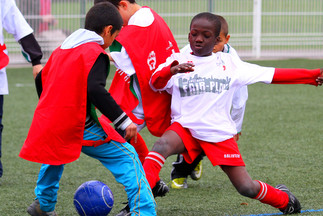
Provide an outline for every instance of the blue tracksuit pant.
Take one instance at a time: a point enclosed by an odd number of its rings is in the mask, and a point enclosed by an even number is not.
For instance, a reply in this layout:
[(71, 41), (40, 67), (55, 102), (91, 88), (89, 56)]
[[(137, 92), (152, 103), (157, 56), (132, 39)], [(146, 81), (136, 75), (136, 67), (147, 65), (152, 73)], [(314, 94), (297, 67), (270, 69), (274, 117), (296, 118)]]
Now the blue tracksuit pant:
[[(144, 215), (151, 216), (156, 215), (156, 204), (149, 185), (146, 179), (141, 163), (135, 150), (129, 143), (122, 143), (111, 141), (112, 142), (105, 143), (96, 147), (90, 146), (83, 146), (81, 151), (85, 154), (98, 160), (112, 173), (116, 180), (124, 186), (127, 194), (131, 215)], [(35, 191), (36, 197), (39, 201), (42, 210), (47, 212), (55, 210), (55, 205), (57, 201), (57, 194), (59, 187), (59, 182), (64, 169), (64, 165), (60, 165), (58, 166), (43, 164), (40, 170)], [(85, 130), (84, 135), (84, 140), (96, 140), (103, 139), (106, 135), (102, 129), (96, 125), (95, 125), (90, 128)]]

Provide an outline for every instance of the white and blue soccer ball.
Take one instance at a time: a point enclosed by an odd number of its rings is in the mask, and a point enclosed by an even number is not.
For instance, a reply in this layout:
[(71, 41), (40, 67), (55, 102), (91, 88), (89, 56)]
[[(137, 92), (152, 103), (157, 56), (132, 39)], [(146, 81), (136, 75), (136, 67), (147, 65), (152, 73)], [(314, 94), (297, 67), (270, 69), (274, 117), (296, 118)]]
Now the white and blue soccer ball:
[(113, 194), (109, 187), (105, 184), (101, 182), (96, 180), (94, 180), (85, 182), (79, 186), (74, 195), (74, 205), (77, 211), (80, 216), (105, 216), (109, 214), (112, 208), (114, 203), (114, 199)]

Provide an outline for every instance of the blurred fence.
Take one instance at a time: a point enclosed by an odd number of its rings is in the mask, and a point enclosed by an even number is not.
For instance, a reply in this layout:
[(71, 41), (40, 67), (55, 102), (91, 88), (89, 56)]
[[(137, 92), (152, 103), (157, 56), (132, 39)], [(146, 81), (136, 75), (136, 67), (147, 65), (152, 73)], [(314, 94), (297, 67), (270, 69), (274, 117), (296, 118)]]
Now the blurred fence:
[[(163, 17), (170, 27), (180, 48), (187, 44), (187, 38), (191, 18), (198, 13), (207, 11), (224, 16), (227, 20), (229, 25), (230, 43), (238, 52), (240, 56), (244, 59), (317, 58), (323, 58), (323, 0), (137, 0), (138, 4), (150, 6)], [(34, 29), (37, 38), (44, 52), (44, 60), (46, 61), (53, 49), (57, 47), (71, 32), (83, 26), (86, 11), (93, 5), (93, 0), (16, 0), (17, 4), (27, 20)], [(11, 60), (9, 64), (17, 64), (25, 62), (20, 55), (20, 48), (10, 35), (5, 35), (5, 39)]]

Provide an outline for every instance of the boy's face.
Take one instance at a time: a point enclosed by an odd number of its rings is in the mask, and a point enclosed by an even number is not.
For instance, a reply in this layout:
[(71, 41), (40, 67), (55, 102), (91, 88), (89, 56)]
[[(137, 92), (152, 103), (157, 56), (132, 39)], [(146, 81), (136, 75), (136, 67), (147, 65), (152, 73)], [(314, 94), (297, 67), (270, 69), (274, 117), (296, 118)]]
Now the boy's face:
[(101, 35), (103, 37), (104, 41), (104, 45), (102, 45), (103, 49), (105, 49), (109, 47), (115, 39), (119, 33), (120, 31), (121, 30), (117, 30), (112, 34), (111, 35), (111, 31), (113, 27), (110, 25), (111, 26), (107, 26), (104, 31)]
[(108, 46), (110, 46), (118, 35), (120, 31), (121, 30), (117, 30), (111, 35), (112, 36), (108, 38)]
[(199, 18), (194, 20), (191, 24), (191, 27), (190, 32), (188, 36), (190, 44), (192, 50), (194, 55), (199, 56), (207, 56), (212, 54), (212, 51), (214, 47), (217, 43), (217, 38), (215, 35), (214, 27), (213, 23), (204, 18)]
[(118, 6), (118, 10), (123, 20), (123, 26), (129, 25), (128, 24), (128, 22), (131, 16), (129, 10), (130, 10), (129, 5), (130, 7), (130, 3), (127, 1), (120, 1), (119, 5)]
[(225, 36), (224, 32), (221, 31), (219, 36), (219, 40), (218, 43), (214, 46), (213, 51), (215, 53), (221, 51), (223, 51), (225, 43), (226, 44), (227, 44), (230, 38), (230, 35)]

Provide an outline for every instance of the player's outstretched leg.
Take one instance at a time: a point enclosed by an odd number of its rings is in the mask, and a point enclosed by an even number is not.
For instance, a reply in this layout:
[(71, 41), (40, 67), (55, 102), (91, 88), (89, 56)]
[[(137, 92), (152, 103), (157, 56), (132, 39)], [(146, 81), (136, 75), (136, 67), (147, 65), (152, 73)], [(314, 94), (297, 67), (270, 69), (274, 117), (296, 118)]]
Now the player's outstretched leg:
[(253, 199), (256, 199), (263, 203), (268, 204), (274, 207), (279, 209), (284, 214), (293, 214), (300, 213), (301, 211), (301, 206), (298, 200), (289, 190), (286, 186), (281, 184), (276, 186), (276, 188), (273, 187), (263, 182), (259, 181), (258, 181), (261, 187), (259, 192), (258, 195)]
[(297, 199), (289, 190), (285, 185), (279, 185), (275, 188), (268, 184), (257, 180), (252, 180), (249, 175), (244, 166), (222, 166), (221, 167), (223, 171), (227, 174), (230, 180), (240, 194), (247, 197), (258, 200), (263, 203), (273, 206), (281, 211), (285, 214), (290, 214), (299, 213), (301, 209), (301, 205)]
[(124, 208), (120, 210), (120, 212), (116, 215), (114, 216), (125, 216), (130, 215), (130, 208), (128, 202)]
[[(171, 155), (181, 153), (185, 151), (185, 147), (179, 135), (175, 131), (171, 130), (167, 130), (162, 136), (162, 137), (157, 140), (152, 148), (152, 150), (147, 156), (143, 165), (148, 181), (153, 191), (163, 191), (160, 189), (165, 189), (164, 191), (169, 192), (166, 189), (167, 185), (162, 183), (160, 180), (159, 174), (164, 164), (167, 157)], [(160, 196), (160, 192), (154, 194)], [(154, 187), (159, 186), (158, 190)]]
[(298, 200), (290, 191), (285, 185), (281, 184), (279, 185), (277, 185), (276, 188), (287, 193), (289, 197), (289, 201), (286, 208), (284, 209), (280, 209), (283, 213), (284, 214), (291, 214), (300, 213), (301, 211), (301, 206), (299, 201)]
[(165, 196), (165, 195), (169, 190), (167, 185), (160, 179), (159, 174), (164, 164), (166, 159), (159, 153), (154, 151), (150, 151), (152, 152), (149, 152), (143, 164), (143, 167), (145, 171), (147, 179), (152, 190), (154, 194), (154, 197), (161, 196)]
[(162, 197), (166, 195), (169, 191), (169, 189), (166, 183), (161, 179), (156, 183), (156, 184), (154, 188), (152, 188), (152, 192), (155, 198), (156, 197)]

